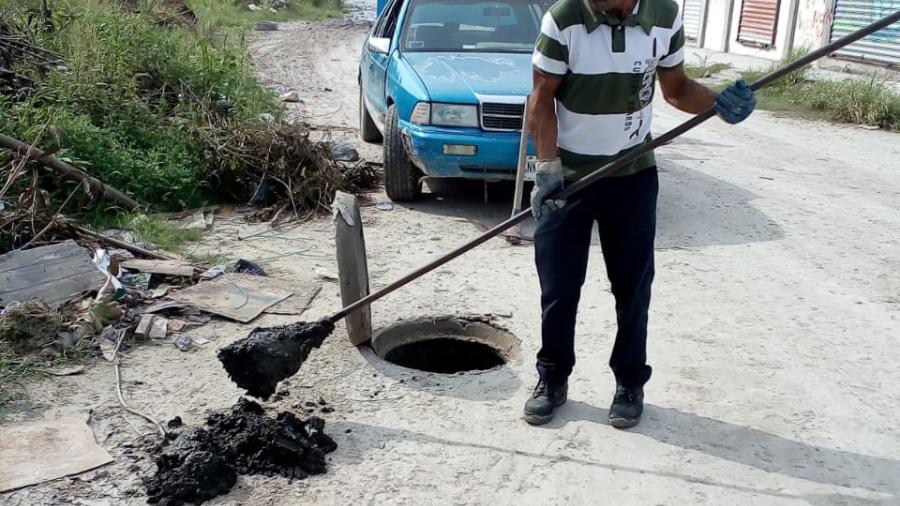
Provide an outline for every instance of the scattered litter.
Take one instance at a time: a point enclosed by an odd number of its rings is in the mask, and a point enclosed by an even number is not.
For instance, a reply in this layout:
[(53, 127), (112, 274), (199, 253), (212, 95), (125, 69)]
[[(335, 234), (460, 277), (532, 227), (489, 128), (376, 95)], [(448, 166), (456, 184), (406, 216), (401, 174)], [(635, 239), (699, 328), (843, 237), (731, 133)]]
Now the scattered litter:
[(340, 140), (333, 140), (328, 143), (332, 160), (344, 162), (355, 162), (359, 160), (360, 156), (358, 152), (351, 144), (346, 141)]
[(175, 347), (181, 351), (186, 352), (193, 348), (193, 341), (191, 337), (187, 335), (183, 334), (178, 334), (174, 342)]
[(56, 479), (65, 476), (77, 474), (105, 465), (113, 460), (107, 452), (97, 444), (90, 428), (81, 420), (73, 418), (66, 418), (22, 423), (9, 423), (0, 425), (0, 469), (5, 470), (0, 475), (0, 492), (11, 490)]
[(304, 421), (291, 412), (281, 412), (275, 418), (267, 416), (260, 404), (241, 398), (228, 413), (217, 413), (210, 416), (203, 427), (183, 427), (177, 434), (171, 433), (155, 450), (156, 472), (145, 481), (149, 503), (179, 506), (185, 503), (199, 503), (227, 493), (236, 482), (237, 474), (274, 475), (300, 479), (327, 472), (325, 455), (335, 450), (337, 445), (324, 431), (325, 422), (321, 418), (311, 417)]
[(294, 103), (301, 102), (301, 96), (298, 91), (294, 90), (295, 91), (291, 91), (281, 94), (279, 97), (282, 102), (287, 102)]
[[(266, 21), (257, 22), (254, 27), (256, 31), (278, 31), (279, 28), (277, 23)], [(270, 9), (272, 13), (277, 13), (277, 11)]]
[(198, 210), (180, 227), (183, 229), (209, 230), (214, 225), (215, 215), (212, 211)]
[(113, 298), (115, 300), (121, 298), (125, 291), (123, 286), (116, 277), (110, 273), (111, 259), (108, 253), (105, 249), (99, 248), (95, 250), (92, 261), (97, 268), (107, 279), (106, 283), (98, 290), (97, 298), (99, 299), (108, 286), (112, 285), (114, 291)]
[(112, 362), (115, 358), (116, 343), (114, 343), (106, 339), (99, 339), (99, 346), (102, 355), (105, 360)]
[(152, 339), (162, 339), (166, 337), (168, 332), (168, 319), (164, 317), (160, 316), (155, 316), (152, 321), (152, 324), (149, 332), (148, 337)]
[(202, 346), (207, 344), (211, 342), (211, 341), (205, 338), (201, 337), (194, 337), (196, 338), (192, 338), (194, 343), (195, 343)]
[(333, 90), (331, 88), (327, 87), (323, 87), (322, 90), (324, 92), (332, 92)]
[(259, 276), (269, 276), (259, 265), (254, 262), (244, 259), (239, 259), (236, 263), (233, 270), (236, 273), (242, 273)]
[(174, 300), (164, 300), (155, 303), (144, 310), (145, 313), (151, 313), (166, 312), (174, 310), (179, 312), (184, 310), (189, 307), (184, 304)]
[(84, 367), (80, 366), (76, 366), (72, 367), (57, 369), (38, 369), (39, 372), (50, 375), (55, 376), (69, 376), (81, 374), (85, 371)]
[(325, 281), (332, 282), (338, 282), (338, 275), (333, 271), (322, 269), (316, 269), (316, 276)]
[(8, 306), (14, 301), (24, 302), (33, 298), (41, 299), (54, 309), (70, 298), (83, 292), (99, 289), (108, 278), (95, 267), (88, 250), (77, 245), (72, 239), (60, 243), (21, 251), (13, 251), (0, 256), (0, 306)]
[(209, 280), (214, 279), (220, 276), (225, 274), (225, 265), (217, 265), (210, 268), (206, 271), (201, 274), (200, 278), (204, 280)]
[(172, 318), (168, 320), (168, 331), (175, 333), (180, 333), (186, 330), (195, 325), (194, 323), (178, 318)]
[(203, 282), (173, 294), (172, 298), (178, 301), (195, 307), (206, 312), (222, 316), (243, 323), (252, 321), (268, 308), (284, 300), (292, 295), (292, 291), (286, 291), (271, 287), (267, 280), (262, 288), (256, 288), (246, 281), (254, 276), (241, 277), (241, 275), (225, 275), (211, 281)]
[(758, 176), (759, 179), (770, 180), (775, 180), (775, 178), (771, 177), (762, 176)]
[(375, 206), (378, 210), (385, 211), (390, 211), (394, 209), (393, 203), (389, 202), (379, 202), (375, 204)]
[(148, 338), (150, 334), (152, 328), (155, 315), (151, 314), (142, 315), (134, 332), (136, 336), (144, 338)]
[(263, 123), (268, 124), (273, 124), (276, 120), (275, 116), (270, 113), (263, 113), (258, 116), (258, 120)]
[(247, 8), (251, 11), (258, 11), (262, 10), (262, 8), (256, 5), (251, 3), (252, 4), (248, 4)]
[(121, 282), (137, 290), (144, 291), (148, 290), (152, 275), (148, 273), (124, 273), (119, 278)]
[(143, 273), (168, 275), (175, 276), (192, 276), (194, 272), (194, 267), (188, 262), (177, 260), (154, 260), (133, 259), (120, 263), (120, 267), (128, 270), (137, 271)]
[(150, 291), (150, 299), (158, 299), (166, 295), (171, 288), (171, 286), (167, 284), (160, 284), (155, 288)]

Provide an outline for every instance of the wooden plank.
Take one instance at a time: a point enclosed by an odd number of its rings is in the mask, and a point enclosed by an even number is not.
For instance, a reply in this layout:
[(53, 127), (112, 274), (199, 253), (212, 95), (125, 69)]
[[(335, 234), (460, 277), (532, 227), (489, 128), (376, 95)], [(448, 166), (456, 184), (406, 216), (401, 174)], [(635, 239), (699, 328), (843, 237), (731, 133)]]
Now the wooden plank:
[(179, 276), (192, 276), (194, 272), (194, 267), (190, 263), (177, 260), (155, 260), (131, 259), (120, 263), (120, 266), (125, 269), (146, 273)]
[[(262, 289), (238, 276), (229, 274), (210, 281), (203, 282), (180, 291), (170, 294), (169, 297), (179, 302), (193, 306), (203, 311), (221, 316), (244, 323), (250, 322), (271, 306), (275, 305), (289, 297), (293, 293), (268, 286)], [(247, 276), (255, 279), (264, 284), (270, 278), (255, 276)]]
[(113, 460), (107, 452), (96, 443), (93, 432), (84, 421), (76, 418), (53, 419), (28, 422), (16, 422), (0, 425), (0, 469), (4, 469), (0, 476), (0, 492), (3, 492), (87, 471), (109, 463)]
[(70, 298), (83, 292), (99, 289), (107, 279), (93, 264), (88, 250), (80, 247), (72, 239), (60, 243), (22, 251), (14, 251), (0, 256), (0, 306), (5, 306), (14, 301), (22, 302), (34, 298), (42, 299), (53, 308), (57, 307)]
[[(338, 211), (335, 217), (338, 274), (342, 301), (344, 308), (369, 294), (370, 292), (363, 227), (357, 197), (337, 191), (332, 207)], [(371, 316), (371, 307), (367, 306), (348, 315), (345, 320), (350, 341), (355, 347), (366, 342), (371, 338), (372, 331)]]

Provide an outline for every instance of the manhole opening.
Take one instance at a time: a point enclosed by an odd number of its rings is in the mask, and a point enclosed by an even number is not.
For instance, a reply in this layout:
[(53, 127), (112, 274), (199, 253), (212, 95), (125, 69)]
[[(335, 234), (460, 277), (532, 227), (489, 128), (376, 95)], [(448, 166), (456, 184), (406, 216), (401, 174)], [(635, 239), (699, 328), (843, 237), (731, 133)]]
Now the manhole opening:
[(503, 365), (506, 361), (499, 351), (489, 345), (474, 341), (470, 341), (447, 337), (424, 340), (401, 345), (388, 352), (384, 358), (390, 362), (404, 367), (431, 372), (449, 374), (466, 371), (489, 369)]
[(407, 368), (436, 373), (451, 374), (469, 371), (483, 371), (501, 366), (518, 353), (519, 341), (514, 335), (489, 323), (484, 319), (440, 317), (402, 321), (379, 331), (372, 337), (372, 346), (377, 355), (389, 362)]

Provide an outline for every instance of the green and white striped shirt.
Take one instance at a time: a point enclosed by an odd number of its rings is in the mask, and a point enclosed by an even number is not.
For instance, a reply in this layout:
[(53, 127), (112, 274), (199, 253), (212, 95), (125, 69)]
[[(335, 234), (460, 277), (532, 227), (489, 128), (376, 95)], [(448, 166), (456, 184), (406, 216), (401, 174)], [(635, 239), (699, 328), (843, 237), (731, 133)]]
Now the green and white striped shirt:
[[(639, 0), (631, 14), (623, 20), (594, 10), (589, 0), (560, 0), (545, 14), (533, 57), (533, 65), (538, 72), (564, 78), (557, 94), (558, 146), (566, 177), (570, 179), (580, 177), (601, 166), (627, 151), (649, 141), (656, 72), (657, 68), (674, 68), (684, 63), (684, 34), (677, 4), (672, 0)], [(654, 155), (650, 152), (614, 174), (618, 176), (629, 175), (655, 165)]]

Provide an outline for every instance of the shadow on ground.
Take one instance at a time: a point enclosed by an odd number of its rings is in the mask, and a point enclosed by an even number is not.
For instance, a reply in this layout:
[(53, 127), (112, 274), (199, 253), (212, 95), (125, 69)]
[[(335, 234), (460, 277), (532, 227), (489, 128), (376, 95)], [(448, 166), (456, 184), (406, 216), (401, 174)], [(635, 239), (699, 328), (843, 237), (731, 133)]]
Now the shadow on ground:
[[(781, 489), (759, 488), (674, 472), (560, 454), (531, 452), (485, 444), (453, 440), (422, 433), (350, 422), (332, 422), (329, 430), (338, 436), (339, 449), (334, 458), (334, 465), (358, 463), (367, 451), (383, 451), (385, 443), (394, 440), (472, 449), (556, 462), (568, 462), (620, 472), (652, 475), (776, 498), (799, 499), (814, 505), (884, 505), (897, 504), (900, 487), (900, 461), (811, 445), (753, 429), (669, 408), (648, 405), (641, 425), (624, 433), (624, 437), (648, 437), (665, 444), (705, 453), (715, 458), (727, 460), (768, 472), (828, 485), (863, 489), (885, 495), (884, 499), (867, 499), (849, 494), (792, 494)], [(571, 399), (559, 412), (557, 419), (546, 427), (559, 427), (573, 421), (587, 421), (606, 424), (607, 410)], [(541, 429), (529, 427), (522, 422), (522, 431)], [(622, 437), (622, 433), (610, 427), (616, 434), (609, 437)], [(355, 438), (352, 433), (365, 434), (365, 438)]]
[[(660, 187), (656, 249), (684, 248), (688, 249), (724, 245), (735, 245), (777, 240), (784, 237), (784, 232), (777, 222), (752, 205), (757, 195), (745, 189), (723, 180), (658, 157), (660, 164)], [(428, 183), (432, 193), (426, 193), (422, 200), (403, 206), (423, 213), (464, 219), (486, 229), (510, 217), (513, 198), (513, 185), (510, 181), (486, 184), (480, 181), (468, 180), (434, 180)], [(534, 220), (527, 220), (523, 225), (523, 232), (528, 236), (533, 236)], [(600, 244), (595, 232), (592, 244)], [(531, 187), (526, 186), (526, 200)]]

